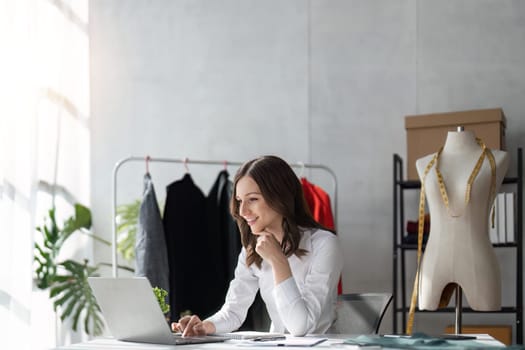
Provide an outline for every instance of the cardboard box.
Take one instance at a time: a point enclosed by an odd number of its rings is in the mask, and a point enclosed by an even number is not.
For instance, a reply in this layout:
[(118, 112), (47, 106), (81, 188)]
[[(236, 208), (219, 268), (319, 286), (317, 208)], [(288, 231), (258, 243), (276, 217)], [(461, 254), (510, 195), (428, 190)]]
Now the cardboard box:
[(448, 131), (456, 131), (458, 126), (463, 126), (465, 130), (471, 130), (478, 138), (482, 139), (486, 146), (492, 149), (505, 149), (505, 126), (506, 120), (503, 112), (501, 108), (491, 109), (464, 111), (444, 113), (409, 116), (405, 116), (405, 128), (407, 132), (407, 180), (419, 180), (415, 165), (416, 160), (424, 156), (437, 152), (445, 142)]
[[(461, 334), (488, 334), (494, 338), (498, 340), (508, 346), (512, 344), (512, 326), (508, 325), (462, 325)], [(448, 325), (445, 330), (445, 334), (455, 334), (455, 325)]]

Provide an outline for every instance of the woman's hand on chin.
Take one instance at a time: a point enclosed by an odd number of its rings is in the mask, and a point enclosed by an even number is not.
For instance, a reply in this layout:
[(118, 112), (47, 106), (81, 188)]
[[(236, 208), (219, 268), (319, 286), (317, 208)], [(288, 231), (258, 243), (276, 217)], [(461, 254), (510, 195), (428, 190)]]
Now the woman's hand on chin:
[(276, 259), (280, 259), (285, 258), (280, 245), (274, 234), (264, 230), (264, 231), (252, 234), (257, 235), (257, 242), (255, 250), (262, 258), (272, 264)]

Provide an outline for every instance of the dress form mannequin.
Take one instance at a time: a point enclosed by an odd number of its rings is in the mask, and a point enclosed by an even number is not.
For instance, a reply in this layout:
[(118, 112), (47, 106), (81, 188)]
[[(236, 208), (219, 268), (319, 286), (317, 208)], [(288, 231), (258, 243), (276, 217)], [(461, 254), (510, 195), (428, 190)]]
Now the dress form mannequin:
[[(458, 131), (448, 133), (439, 161), (439, 167), (448, 196), (449, 208), (447, 208), (442, 197), (434, 165), (427, 174), (424, 183), (431, 220), (430, 234), (420, 267), (419, 300), (419, 308), (423, 310), (433, 310), (448, 305), (449, 299), (458, 284), (461, 287), (471, 308), (480, 311), (492, 311), (501, 309), (501, 281), (499, 265), (489, 238), (488, 229), (490, 211), (494, 197), (489, 199), (492, 177), (491, 165), (486, 156), (478, 173), (473, 181), (468, 204), (465, 199), (468, 181), (482, 152), (482, 148), (471, 131)], [(496, 150), (490, 150), (494, 156), (496, 168), (495, 193), (497, 193), (508, 167), (509, 161), (507, 152)], [(424, 178), (425, 169), (434, 156), (434, 154), (416, 160), (416, 166), (420, 179)]]

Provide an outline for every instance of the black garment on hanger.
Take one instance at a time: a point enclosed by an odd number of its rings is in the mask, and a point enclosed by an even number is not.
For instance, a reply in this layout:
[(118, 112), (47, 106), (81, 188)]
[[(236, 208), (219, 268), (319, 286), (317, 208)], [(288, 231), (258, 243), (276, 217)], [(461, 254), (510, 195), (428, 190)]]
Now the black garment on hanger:
[(206, 200), (204, 194), (194, 183), (190, 175), (186, 173), (182, 179), (174, 182), (167, 186), (167, 194), (163, 219), (168, 251), (168, 258), (170, 274), (170, 291), (171, 321), (178, 321), (182, 312), (189, 312), (205, 318), (211, 315), (215, 308), (214, 302), (210, 302), (210, 297), (218, 288), (213, 282), (213, 276), (210, 269), (213, 265), (207, 243), (206, 205)]
[(211, 267), (211, 273), (215, 276), (218, 287), (209, 297), (212, 298), (215, 305), (215, 311), (219, 310), (224, 302), (229, 281), (226, 276), (226, 234), (222, 223), (225, 218), (222, 206), (222, 191), (228, 182), (228, 173), (221, 170), (206, 199), (206, 222), (208, 229), (208, 243), (211, 247), (210, 252), (213, 263)]
[(229, 175), (227, 171), (223, 169), (219, 174), (207, 198), (207, 218), (210, 237), (210, 241), (214, 241), (218, 243), (212, 245), (217, 253), (217, 262), (222, 265), (222, 272), (224, 275), (225, 293), (229, 283), (233, 277), (239, 254), (241, 250), (241, 246), (240, 233), (236, 223), (230, 213), (230, 202), (232, 194), (232, 183), (229, 179)]

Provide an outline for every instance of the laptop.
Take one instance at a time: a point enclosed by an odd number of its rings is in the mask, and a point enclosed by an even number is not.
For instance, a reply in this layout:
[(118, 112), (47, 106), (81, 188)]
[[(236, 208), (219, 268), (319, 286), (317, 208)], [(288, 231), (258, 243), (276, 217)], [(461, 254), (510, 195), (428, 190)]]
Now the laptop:
[(125, 341), (145, 343), (168, 344), (176, 345), (221, 342), (230, 338), (210, 335), (204, 336), (186, 337), (173, 333), (161, 310), (148, 279), (144, 277), (116, 278), (89, 277), (88, 282), (96, 298), (108, 327), (114, 338)]

